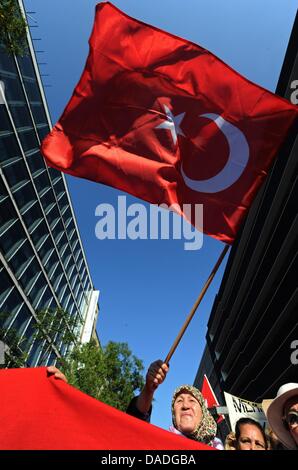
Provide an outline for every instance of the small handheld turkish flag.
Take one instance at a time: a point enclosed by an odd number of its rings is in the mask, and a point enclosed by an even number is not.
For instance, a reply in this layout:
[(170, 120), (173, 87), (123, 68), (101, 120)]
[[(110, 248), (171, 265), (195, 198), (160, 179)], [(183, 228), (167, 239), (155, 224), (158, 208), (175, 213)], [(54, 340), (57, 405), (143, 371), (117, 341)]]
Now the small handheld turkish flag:
[(138, 21), (124, 14), (110, 3), (97, 4), (94, 28), (90, 40), (90, 53), (80, 81), (62, 116), (42, 145), (42, 152), (49, 165), (69, 174), (100, 182), (120, 189), (152, 203), (180, 206), (183, 215), (183, 204), (204, 204), (204, 232), (227, 243), (232, 243), (239, 227), (279, 148), (298, 113), (293, 105), (245, 79), (208, 51), (195, 44)]
[[(207, 376), (204, 373), (204, 377), (201, 391), (204, 398), (205, 399), (207, 408), (211, 408), (214, 407), (219, 406), (219, 403), (213, 390)], [(217, 418), (217, 423), (219, 423), (225, 418), (223, 417), (225, 416), (221, 415)]]

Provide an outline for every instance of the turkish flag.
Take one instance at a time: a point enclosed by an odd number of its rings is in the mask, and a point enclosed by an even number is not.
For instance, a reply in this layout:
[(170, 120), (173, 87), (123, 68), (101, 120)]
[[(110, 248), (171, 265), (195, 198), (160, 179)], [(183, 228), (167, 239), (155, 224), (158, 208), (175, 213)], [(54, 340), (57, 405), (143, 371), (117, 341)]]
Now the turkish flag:
[(121, 412), (92, 398), (53, 376), (48, 376), (46, 368), (28, 368), (0, 370), (0, 385), (1, 395), (0, 418), (0, 450), (105, 450), (163, 450), (215, 450), (208, 446), (166, 431)]
[[(207, 376), (204, 373), (204, 377), (201, 392), (206, 402), (206, 404), (207, 408), (211, 408), (214, 407), (219, 406), (219, 403), (213, 390)], [(217, 423), (219, 423), (224, 419), (224, 415), (220, 415), (217, 420)]]
[(239, 227), (279, 148), (297, 115), (297, 109), (287, 101), (254, 84), (240, 75), (208, 51), (197, 45), (127, 16), (110, 3), (97, 4), (95, 21), (90, 40), (90, 52), (81, 78), (62, 116), (42, 145), (42, 152), (49, 165), (64, 172), (112, 186), (155, 204), (176, 205), (176, 210), (183, 215), (183, 204), (195, 205), (204, 204), (204, 232), (227, 243), (232, 243)]

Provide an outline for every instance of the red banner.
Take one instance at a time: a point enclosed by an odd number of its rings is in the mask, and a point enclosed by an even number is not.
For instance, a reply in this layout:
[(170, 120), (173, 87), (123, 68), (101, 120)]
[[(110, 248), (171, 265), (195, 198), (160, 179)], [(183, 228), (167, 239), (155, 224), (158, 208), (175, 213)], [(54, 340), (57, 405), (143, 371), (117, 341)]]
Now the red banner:
[[(269, 169), (297, 114), (297, 109), (287, 101), (250, 82), (202, 47), (129, 17), (108, 2), (97, 4), (94, 27), (90, 40), (90, 53), (80, 81), (62, 116), (42, 145), (42, 152), (49, 165), (69, 174), (110, 185), (154, 204), (178, 205), (182, 214), (184, 204), (204, 204), (204, 227), (198, 227), (206, 233), (227, 243), (232, 243), (243, 219)], [(187, 216), (195, 225), (194, 214)]]
[(0, 418), (0, 450), (7, 450), (110, 450), (135, 450), (139, 449), (148, 450), (212, 450), (207, 446), (169, 432), (125, 414), (92, 398), (53, 376), (49, 377), (45, 368), (30, 368), (28, 369), (12, 369), (0, 370), (0, 391), (1, 395)]

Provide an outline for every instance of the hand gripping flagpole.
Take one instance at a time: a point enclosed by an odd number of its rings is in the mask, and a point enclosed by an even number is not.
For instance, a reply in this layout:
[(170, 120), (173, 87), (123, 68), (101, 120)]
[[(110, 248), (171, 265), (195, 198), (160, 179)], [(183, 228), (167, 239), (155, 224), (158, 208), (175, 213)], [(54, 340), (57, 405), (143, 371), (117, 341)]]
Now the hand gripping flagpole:
[(205, 294), (214, 277), (224, 258), (230, 246), (226, 244), (218, 259), (205, 284), (200, 293), (192, 309), (183, 325), (174, 342), (164, 362), (168, 364), (178, 345), (185, 331), (193, 317)]

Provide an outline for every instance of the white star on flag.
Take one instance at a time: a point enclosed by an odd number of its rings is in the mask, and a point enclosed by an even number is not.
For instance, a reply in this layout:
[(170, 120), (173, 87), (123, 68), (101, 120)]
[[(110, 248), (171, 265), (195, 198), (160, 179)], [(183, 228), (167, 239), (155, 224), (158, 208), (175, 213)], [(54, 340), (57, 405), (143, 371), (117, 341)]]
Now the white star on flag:
[(180, 126), (181, 122), (185, 116), (185, 112), (182, 113), (178, 115), (174, 116), (168, 106), (164, 105), (163, 105), (167, 116), (167, 120), (166, 120), (157, 126), (155, 127), (157, 128), (170, 130), (174, 144), (175, 146), (177, 142), (177, 135), (181, 135), (185, 137), (185, 135), (182, 130)]

